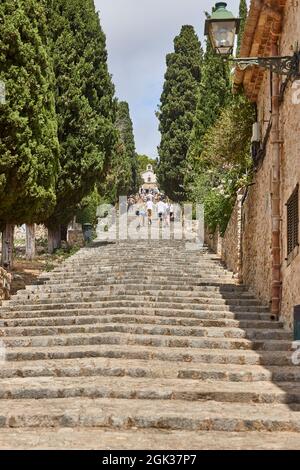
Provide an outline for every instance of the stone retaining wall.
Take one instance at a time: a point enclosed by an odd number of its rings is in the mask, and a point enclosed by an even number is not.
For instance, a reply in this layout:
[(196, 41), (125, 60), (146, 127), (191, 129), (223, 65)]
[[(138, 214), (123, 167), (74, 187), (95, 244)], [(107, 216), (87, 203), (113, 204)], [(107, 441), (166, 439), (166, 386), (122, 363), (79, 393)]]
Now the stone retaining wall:
[(11, 275), (6, 271), (2, 268), (0, 266), (0, 305), (2, 300), (6, 300), (9, 298), (11, 282)]
[(242, 281), (242, 273), (241, 258), (242, 254), (241, 243), (242, 207), (243, 191), (240, 191), (237, 198), (232, 214), (223, 238), (218, 231), (213, 234), (206, 230), (205, 241), (209, 248), (219, 255), (226, 265), (229, 270), (231, 270), (236, 278)]

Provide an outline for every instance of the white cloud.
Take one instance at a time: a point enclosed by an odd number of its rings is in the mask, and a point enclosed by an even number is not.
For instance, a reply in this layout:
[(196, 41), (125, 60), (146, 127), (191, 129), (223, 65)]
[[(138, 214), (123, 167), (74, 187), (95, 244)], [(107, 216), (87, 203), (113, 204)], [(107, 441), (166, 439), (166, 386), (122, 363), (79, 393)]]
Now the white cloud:
[[(202, 42), (205, 18), (204, 11), (210, 11), (214, 1), (204, 0), (95, 0), (96, 8), (100, 11), (101, 23), (107, 38), (107, 44), (109, 56), (109, 68), (116, 86), (116, 92), (118, 97), (129, 102), (134, 125), (137, 151), (155, 157), (160, 138), (158, 130), (158, 124), (155, 114), (159, 102), (163, 84), (165, 69), (165, 55), (173, 50), (173, 39), (179, 32), (183, 24), (193, 24)], [(228, 6), (237, 16), (239, 0), (228, 1)]]

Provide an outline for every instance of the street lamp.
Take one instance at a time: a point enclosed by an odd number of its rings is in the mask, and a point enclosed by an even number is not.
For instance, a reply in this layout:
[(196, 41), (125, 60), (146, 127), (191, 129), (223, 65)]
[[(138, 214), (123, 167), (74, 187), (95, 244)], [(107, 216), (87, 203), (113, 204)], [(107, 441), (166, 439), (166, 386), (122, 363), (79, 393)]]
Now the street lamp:
[(212, 46), (216, 53), (223, 56), (227, 56), (233, 53), (235, 39), (235, 35), (239, 33), (240, 23), (240, 19), (235, 17), (231, 12), (226, 9), (227, 3), (223, 2), (219, 2), (215, 4), (215, 9), (211, 16), (205, 21), (205, 35), (209, 37)]
[(244, 70), (250, 67), (257, 66), (270, 70), (275, 73), (288, 76), (288, 78), (295, 78), (300, 76), (300, 53), (298, 49), (292, 56), (259, 57), (237, 58), (230, 58), (234, 49), (235, 35), (239, 33), (240, 23), (240, 19), (235, 17), (231, 12), (227, 10), (227, 3), (223, 2), (216, 3), (214, 11), (210, 17), (208, 17), (205, 23), (205, 35), (209, 37), (210, 42), (216, 54), (227, 57), (227, 60), (234, 62), (239, 69)]

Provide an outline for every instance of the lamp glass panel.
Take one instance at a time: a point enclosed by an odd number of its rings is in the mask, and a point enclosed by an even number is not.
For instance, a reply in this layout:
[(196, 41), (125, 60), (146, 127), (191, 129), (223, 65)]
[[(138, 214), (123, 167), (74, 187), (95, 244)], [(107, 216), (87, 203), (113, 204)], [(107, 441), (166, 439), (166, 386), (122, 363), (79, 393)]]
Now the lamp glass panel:
[(230, 53), (233, 49), (234, 45), (236, 30), (236, 24), (234, 20), (233, 21), (215, 22), (211, 22), (210, 27), (210, 35), (212, 43), (217, 52), (222, 54), (226, 54)]

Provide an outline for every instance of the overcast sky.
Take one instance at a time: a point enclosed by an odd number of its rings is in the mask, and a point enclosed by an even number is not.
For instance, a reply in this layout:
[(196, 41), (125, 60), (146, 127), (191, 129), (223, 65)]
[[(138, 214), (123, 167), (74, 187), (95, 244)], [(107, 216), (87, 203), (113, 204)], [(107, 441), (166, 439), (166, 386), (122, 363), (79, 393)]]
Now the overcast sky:
[[(165, 55), (173, 50), (173, 39), (179, 32), (182, 25), (187, 24), (193, 25), (202, 42), (205, 18), (204, 11), (210, 11), (215, 0), (95, 0), (96, 7), (100, 13), (101, 23), (107, 38), (107, 45), (109, 57), (109, 69), (112, 74), (118, 98), (129, 102), (134, 127), (137, 151), (153, 157), (157, 156), (157, 146), (161, 140), (158, 130), (158, 122), (155, 116), (155, 112), (159, 103), (166, 68), (165, 61)], [(237, 17), (239, 0), (228, 0), (228, 7)]]

